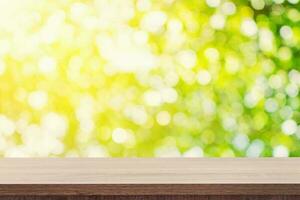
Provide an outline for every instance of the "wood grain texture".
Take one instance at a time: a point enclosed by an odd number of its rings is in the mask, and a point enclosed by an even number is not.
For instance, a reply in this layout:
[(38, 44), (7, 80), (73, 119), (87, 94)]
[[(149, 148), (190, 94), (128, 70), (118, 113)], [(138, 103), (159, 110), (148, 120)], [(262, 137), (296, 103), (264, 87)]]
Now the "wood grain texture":
[(117, 184), (109, 185), (103, 184), (95, 185), (83, 184), (85, 185), (77, 184), (60, 184), (58, 185), (54, 184), (46, 185), (40, 184), (30, 185), (26, 184), (18, 185), (6, 185), (2, 184), (0, 187), (0, 196), (6, 196), (19, 195), (23, 196), (27, 195), (32, 196), (42, 196), (57, 195), (76, 196), (74, 195), (85, 196), (102, 195), (106, 196), (135, 195), (200, 195), (204, 196), (213, 195), (300, 195), (300, 185), (296, 184), (208, 184), (210, 185), (204, 184), (123, 184), (121, 185)]
[(0, 200), (209, 200), (209, 197), (205, 196), (195, 196), (191, 195), (183, 196), (174, 196), (163, 195), (159, 196), (41, 196), (7, 196), (0, 198)]
[(63, 196), (51, 196), (47, 197), (29, 196), (23, 196), (19, 197), (13, 196), (14, 197), (10, 196), (0, 198), (0, 200), (209, 200), (207, 196), (193, 196), (189, 195), (191, 196), (88, 196), (90, 197), (82, 196), (73, 196), (69, 197)]
[(177, 196), (161, 195), (159, 196), (41, 196), (10, 196), (0, 197), (0, 200), (296, 200), (300, 199), (300, 196), (197, 196), (193, 195)]
[(224, 158), (204, 159), (194, 158), (190, 159), (186, 158), (142, 159), (113, 159), (109, 158), (99, 159), (56, 159), (52, 158), (40, 159), (27, 158), (23, 159), (0, 159), (0, 184), (300, 184), (300, 158), (262, 158), (258, 159), (240, 158)]
[(300, 196), (279, 196), (281, 195), (273, 196), (261, 196), (263, 195), (255, 196), (252, 195), (248, 196), (240, 196), (234, 195), (236, 196), (210, 196), (209, 195), (208, 200), (299, 200), (300, 198)]
[(4, 159), (0, 160), (0, 196), (12, 196), (16, 195), (23, 196), (58, 196), (62, 195), (67, 196), (116, 196), (129, 195), (133, 196), (154, 195), (196, 195), (222, 197), (222, 195), (275, 195), (279, 196), (286, 195), (300, 195), (300, 159), (296, 158), (277, 159), (273, 158), (253, 159), (243, 158), (225, 159), (221, 158), (215, 159), (189, 159), (183, 158), (147, 159), (57, 159), (50, 158), (41, 159), (26, 158), (24, 159)]

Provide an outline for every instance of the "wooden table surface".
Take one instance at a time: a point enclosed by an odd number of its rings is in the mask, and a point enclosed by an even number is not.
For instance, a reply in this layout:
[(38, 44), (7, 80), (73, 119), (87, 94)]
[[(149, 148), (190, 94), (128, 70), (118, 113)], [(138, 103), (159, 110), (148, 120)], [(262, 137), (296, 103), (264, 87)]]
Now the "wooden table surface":
[(43, 196), (43, 198), (68, 198), (75, 199), (81, 196), (97, 199), (114, 199), (117, 194), (119, 199), (130, 197), (146, 199), (151, 197), (178, 199), (218, 199), (235, 198), (238, 194), (241, 200), (243, 196), (247, 199), (251, 196), (255, 199), (263, 197), (267, 199), (300, 199), (300, 163), (300, 158), (262, 158), (258, 159), (242, 158), (170, 158), (140, 159), (84, 158), (67, 158), (63, 159), (51, 158), (28, 158), (0, 159), (0, 198), (7, 199), (18, 196), (33, 198), (32, 196)]

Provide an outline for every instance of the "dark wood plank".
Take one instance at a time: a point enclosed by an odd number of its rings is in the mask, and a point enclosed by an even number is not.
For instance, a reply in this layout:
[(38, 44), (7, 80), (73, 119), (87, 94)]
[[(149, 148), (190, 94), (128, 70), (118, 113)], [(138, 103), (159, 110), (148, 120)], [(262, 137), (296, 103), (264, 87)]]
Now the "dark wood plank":
[(132, 184), (92, 185), (87, 184), (81, 185), (70, 185), (66, 184), (62, 185), (58, 184), (43, 185), (43, 184), (32, 185), (28, 184), (29, 185), (0, 185), (0, 196), (19, 195), (67, 195), (71, 196), (78, 195), (88, 196), (97, 195), (169, 195), (300, 195), (300, 184)]
[[(222, 195), (218, 196), (211, 196), (210, 195), (209, 200), (284, 200), (285, 197), (280, 195), (276, 196), (272, 195), (268, 196), (258, 195), (260, 196), (251, 195), (247, 196), (243, 195), (230, 195), (224, 196), (226, 195)], [(290, 200), (292, 200), (291, 198)]]
[(0, 200), (208, 200), (208, 196), (202, 196), (188, 195), (184, 196), (182, 195), (176, 196), (162, 195), (158, 195), (150, 196), (152, 195), (148, 195), (146, 196), (10, 196), (0, 197)]
[(279, 196), (281, 195), (276, 196), (272, 195), (268, 196), (262, 195), (255, 196), (251, 195), (247, 196), (243, 195), (228, 195), (208, 196), (186, 195), (150, 195), (134, 196), (128, 195), (130, 196), (4, 196), (0, 197), (0, 200), (299, 200), (300, 196)]
[(300, 198), (300, 196), (295, 196), (289, 195), (291, 196), (272, 195), (267, 196), (263, 195), (251, 195), (247, 196), (243, 195), (220, 195), (218, 196), (209, 196), (208, 200), (299, 200)]
[(68, 197), (66, 196), (2, 196), (1, 198), (0, 196), (0, 200), (68, 200)]
[(208, 200), (208, 196), (203, 196), (187, 195), (185, 196), (181, 195), (177, 196), (161, 195), (156, 195), (150, 196), (152, 195), (148, 195), (146, 196), (104, 196), (88, 197), (84, 198), (80, 197), (69, 197), (68, 200), (83, 200), (81, 199), (88, 200)]

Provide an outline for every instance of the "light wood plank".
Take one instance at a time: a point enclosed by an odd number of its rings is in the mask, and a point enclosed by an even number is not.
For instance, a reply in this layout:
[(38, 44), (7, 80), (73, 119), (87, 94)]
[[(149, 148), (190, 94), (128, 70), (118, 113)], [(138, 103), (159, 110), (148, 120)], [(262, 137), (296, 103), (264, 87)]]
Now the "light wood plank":
[(202, 158), (165, 158), (161, 159), (157, 158), (153, 159), (119, 159), (105, 158), (101, 159), (93, 158), (71, 158), (60, 159), (52, 158), (36, 158), (12, 159), (0, 159), (0, 184), (300, 184), (300, 158), (262, 158), (258, 159), (240, 158), (216, 158), (212, 159)]

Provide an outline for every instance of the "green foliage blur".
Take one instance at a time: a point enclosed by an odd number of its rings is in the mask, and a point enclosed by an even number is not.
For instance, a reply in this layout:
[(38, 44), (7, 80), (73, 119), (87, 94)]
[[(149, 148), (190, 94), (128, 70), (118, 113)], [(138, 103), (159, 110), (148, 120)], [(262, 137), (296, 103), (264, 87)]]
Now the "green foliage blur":
[(0, 155), (4, 157), (210, 157), (277, 157), (300, 156), (300, 4), (299, 0), (132, 0), (63, 0), (41, 1), (27, 0), (21, 1), (13, 0), (6, 3), (0, 3), (0, 93)]

